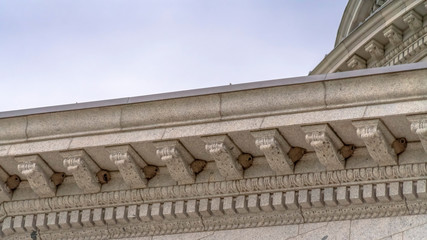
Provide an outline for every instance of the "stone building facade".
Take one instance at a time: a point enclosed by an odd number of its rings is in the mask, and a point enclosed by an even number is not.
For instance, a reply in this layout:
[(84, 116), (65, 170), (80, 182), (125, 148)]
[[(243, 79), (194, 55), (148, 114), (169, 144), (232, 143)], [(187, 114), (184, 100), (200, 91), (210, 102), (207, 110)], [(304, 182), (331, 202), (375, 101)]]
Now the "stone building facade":
[(427, 0), (350, 0), (343, 16), (334, 50), (306, 77), (284, 79), (147, 96), (0, 113), (0, 213), (1, 237), (7, 239), (323, 239), (427, 239), (427, 62)]

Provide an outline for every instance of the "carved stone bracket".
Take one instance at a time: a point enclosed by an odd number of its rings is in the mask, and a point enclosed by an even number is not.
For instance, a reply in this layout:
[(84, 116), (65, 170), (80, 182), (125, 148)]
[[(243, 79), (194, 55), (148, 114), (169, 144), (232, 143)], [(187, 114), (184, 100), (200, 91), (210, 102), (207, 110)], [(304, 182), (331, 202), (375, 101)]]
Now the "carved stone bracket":
[(49, 166), (42, 160), (40, 156), (36, 155), (30, 155), (32, 156), (19, 157), (15, 157), (15, 159), (18, 163), (18, 171), (26, 177), (28, 182), (35, 193), (41, 197), (51, 197), (55, 196), (56, 188), (55, 184), (51, 181), (50, 177), (53, 173)]
[(419, 115), (415, 116), (412, 116), (408, 117), (408, 119), (411, 123), (411, 130), (418, 135), (421, 141), (423, 147), (426, 153), (427, 153), (427, 115)]
[(397, 164), (397, 156), (393, 149), (392, 149), (391, 145), (395, 139), (391, 133), (386, 127), (380, 120), (368, 120), (364, 121), (360, 121), (351, 123), (356, 127), (357, 134), (364, 142), (370, 155), (374, 161), (378, 163), (380, 166), (384, 166)]
[(347, 66), (351, 69), (354, 70), (365, 69), (367, 66), (366, 60), (357, 55), (353, 55), (347, 62)]
[(195, 182), (195, 175), (190, 166), (194, 159), (188, 151), (182, 145), (179, 141), (167, 141), (165, 142), (154, 143), (157, 149), (157, 156), (165, 163), (172, 178), (180, 184), (189, 184)]
[(135, 151), (130, 145), (123, 145), (125, 146), (120, 146), (110, 147), (106, 149), (110, 154), (110, 159), (118, 168), (123, 178), (127, 185), (128, 185), (132, 188), (143, 188), (147, 186), (147, 180), (145, 175), (141, 168), (148, 166)]
[(412, 10), (407, 13), (407, 14), (403, 16), (403, 21), (408, 25), (411, 30), (415, 32), (419, 30), (422, 26), (423, 23), (422, 16), (413, 10)]
[(313, 147), (320, 162), (325, 166), (327, 170), (333, 170), (344, 169), (345, 165), (345, 161), (344, 158), (338, 150), (344, 145), (340, 139), (332, 130), (326, 123), (321, 125), (307, 126), (303, 126), (302, 129), (306, 134), (306, 141)]
[(381, 60), (384, 56), (384, 45), (373, 39), (369, 43), (365, 45), (365, 50), (370, 54), (373, 59), (377, 60)]
[(83, 190), (86, 193), (95, 193), (100, 191), (101, 186), (96, 176), (96, 174), (100, 169), (87, 153), (83, 150), (78, 150), (76, 151), (62, 152), (61, 154), (64, 159), (63, 162), (64, 166), (68, 169), (66, 170), (72, 174), (73, 174), (75, 181), (79, 188)]
[(391, 44), (396, 47), (397, 46), (401, 43), (402, 43), (403, 39), (402, 31), (395, 26), (393, 25), (388, 26), (383, 32), (384, 36), (388, 39)]
[(1, 182), (0, 183), (0, 203), (7, 201), (10, 201), (12, 198), (12, 193), (10, 189), (9, 189), (5, 183)]
[(251, 133), (255, 139), (255, 143), (258, 148), (263, 152), (266, 158), (268, 163), (272, 170), (279, 174), (289, 174), (293, 173), (294, 164), (287, 154), (291, 148), (284, 138), (280, 134), (277, 130), (267, 130), (265, 131), (260, 131)]
[(242, 152), (240, 150), (231, 140), (228, 136), (225, 135), (206, 137), (202, 138), (205, 143), (206, 143), (205, 147), (207, 152), (212, 156), (215, 161), (220, 174), (228, 180), (240, 179), (243, 178), (243, 169), (241, 165), (237, 161), (237, 159)]

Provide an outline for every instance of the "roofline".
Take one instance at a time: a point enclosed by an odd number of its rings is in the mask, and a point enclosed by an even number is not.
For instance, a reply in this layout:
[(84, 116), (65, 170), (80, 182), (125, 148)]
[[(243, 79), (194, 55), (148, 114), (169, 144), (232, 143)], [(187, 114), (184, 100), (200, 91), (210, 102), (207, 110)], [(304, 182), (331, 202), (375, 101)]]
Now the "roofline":
[(388, 67), (374, 68), (351, 71), (307, 76), (270, 80), (246, 83), (205, 88), (180, 91), (132, 97), (95, 101), (80, 103), (25, 109), (0, 112), (0, 119), (39, 114), (78, 110), (93, 108), (106, 107), (155, 101), (207, 95), (257, 89), (281, 86), (301, 84), (339, 79), (381, 74), (416, 70), (423, 69), (427, 69), (427, 62), (421, 62), (417, 63), (397, 65)]

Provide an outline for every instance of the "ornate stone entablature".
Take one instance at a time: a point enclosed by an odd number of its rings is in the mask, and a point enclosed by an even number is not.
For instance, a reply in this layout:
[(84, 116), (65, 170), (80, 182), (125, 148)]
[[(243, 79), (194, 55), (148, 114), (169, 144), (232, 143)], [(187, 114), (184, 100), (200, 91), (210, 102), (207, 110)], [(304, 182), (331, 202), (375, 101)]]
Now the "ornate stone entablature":
[[(397, 65), (422, 61), (427, 61), (427, 27), (424, 20), (427, 15), (426, 0), (412, 0), (402, 1), (396, 0), (380, 1), (380, 3), (373, 3), (373, 1), (357, 0), (349, 1), (338, 31), (335, 47), (310, 74), (321, 74), (361, 69), (366, 67), (370, 68)], [(371, 15), (369, 7), (374, 5), (375, 10)]]
[[(35, 234), (43, 239), (91, 238), (106, 239), (289, 224), (420, 214), (427, 212), (426, 114), (427, 110), (427, 64), (403, 66), (262, 82), (193, 91), (168, 95), (128, 99), (122, 103), (105, 101), (103, 105), (86, 108), (73, 105), (77, 109), (40, 110), (46, 112), (30, 113), (22, 112), (0, 113), (0, 219), (2, 236), (14, 239), (26, 239)], [(7, 182), (13, 176), (22, 181), (17, 188)], [(65, 176), (62, 182), (54, 179), (62, 172)], [(51, 125), (61, 126), (52, 130)]]

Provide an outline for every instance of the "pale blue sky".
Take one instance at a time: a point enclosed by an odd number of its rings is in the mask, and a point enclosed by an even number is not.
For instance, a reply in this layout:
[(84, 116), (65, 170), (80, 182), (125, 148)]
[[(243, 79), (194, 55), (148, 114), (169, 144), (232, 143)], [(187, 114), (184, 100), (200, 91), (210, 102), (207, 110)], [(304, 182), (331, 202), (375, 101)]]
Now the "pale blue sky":
[(307, 75), (333, 47), (338, 26), (347, 1), (343, 0), (154, 0), (62, 0), (18, 1), (0, 0), (0, 111), (4, 111), (133, 96), (190, 89)]

